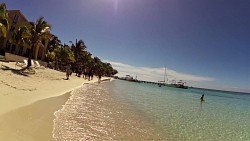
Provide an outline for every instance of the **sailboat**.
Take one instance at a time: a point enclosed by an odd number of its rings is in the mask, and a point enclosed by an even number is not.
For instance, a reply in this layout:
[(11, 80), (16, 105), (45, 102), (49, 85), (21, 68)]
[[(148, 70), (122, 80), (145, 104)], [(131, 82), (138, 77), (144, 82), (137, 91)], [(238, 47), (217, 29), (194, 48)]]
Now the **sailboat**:
[(161, 87), (162, 85), (166, 86), (166, 80), (165, 82), (166, 76), (166, 64), (165, 67), (165, 72), (164, 77), (164, 81), (158, 81), (158, 86)]
[(186, 81), (185, 83), (183, 80), (181, 80), (177, 82), (174, 80), (171, 84), (167, 84), (165, 80), (166, 80), (166, 64), (165, 67), (164, 81), (158, 81), (158, 85), (160, 88), (163, 84), (163, 86), (173, 87), (177, 88), (188, 89), (188, 86), (185, 86)]

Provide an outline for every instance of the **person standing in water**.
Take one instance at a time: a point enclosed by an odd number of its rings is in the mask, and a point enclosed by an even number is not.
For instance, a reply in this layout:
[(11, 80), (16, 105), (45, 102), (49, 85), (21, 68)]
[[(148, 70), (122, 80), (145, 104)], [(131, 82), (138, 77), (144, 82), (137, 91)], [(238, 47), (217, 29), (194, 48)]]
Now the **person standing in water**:
[(204, 90), (203, 93), (200, 99), (202, 103), (204, 100)]

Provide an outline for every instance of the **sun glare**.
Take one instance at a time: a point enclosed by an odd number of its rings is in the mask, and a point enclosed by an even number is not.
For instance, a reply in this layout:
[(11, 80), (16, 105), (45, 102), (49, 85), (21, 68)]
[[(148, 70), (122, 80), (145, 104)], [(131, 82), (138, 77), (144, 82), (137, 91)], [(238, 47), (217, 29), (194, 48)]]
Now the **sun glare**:
[(118, 8), (118, 6), (119, 0), (113, 0), (114, 2), (114, 8), (115, 14), (117, 14)]

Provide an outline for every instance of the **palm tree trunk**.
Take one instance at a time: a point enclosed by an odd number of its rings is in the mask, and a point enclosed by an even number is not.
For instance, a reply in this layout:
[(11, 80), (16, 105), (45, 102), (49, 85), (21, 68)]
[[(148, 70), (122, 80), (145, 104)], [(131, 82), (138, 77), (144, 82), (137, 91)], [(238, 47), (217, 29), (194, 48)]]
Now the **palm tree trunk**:
[(32, 46), (30, 50), (29, 49), (29, 54), (28, 63), (27, 67), (30, 67), (32, 65), (31, 62), (32, 57), (35, 44), (32, 44)]
[(16, 45), (14, 54), (17, 55), (19, 51), (19, 45), (17, 43)]
[(39, 51), (40, 45), (36, 45), (34, 49), (35, 49), (35, 52), (34, 59), (37, 60), (38, 53)]
[(29, 52), (28, 64), (27, 67), (30, 67), (31, 65), (32, 53), (31, 49)]
[(42, 55), (41, 60), (44, 61), (45, 57), (45, 55), (47, 52), (48, 40), (45, 40), (45, 44)]

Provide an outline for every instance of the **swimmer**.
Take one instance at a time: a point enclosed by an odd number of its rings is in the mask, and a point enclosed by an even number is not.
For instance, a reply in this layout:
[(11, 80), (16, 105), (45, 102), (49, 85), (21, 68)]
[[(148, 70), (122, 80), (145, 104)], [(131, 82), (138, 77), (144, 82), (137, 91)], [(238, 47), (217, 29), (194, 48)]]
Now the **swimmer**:
[(203, 94), (200, 99), (202, 103), (204, 100), (204, 94)]

